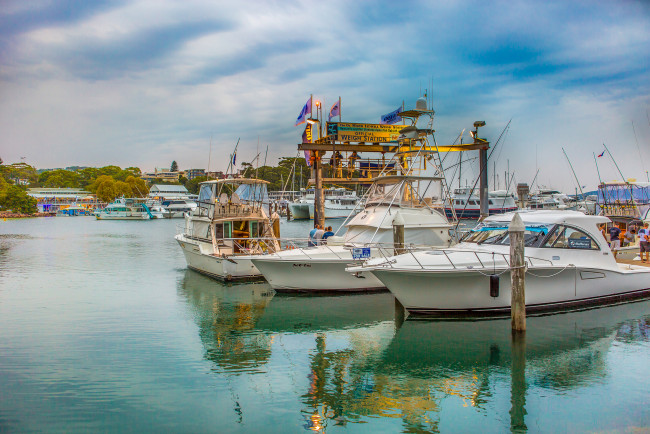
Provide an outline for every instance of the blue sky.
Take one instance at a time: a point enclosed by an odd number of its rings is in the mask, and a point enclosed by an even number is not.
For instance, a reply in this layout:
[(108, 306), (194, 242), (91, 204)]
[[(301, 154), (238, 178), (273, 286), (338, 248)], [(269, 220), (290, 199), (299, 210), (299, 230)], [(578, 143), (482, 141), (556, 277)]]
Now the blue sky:
[[(269, 145), (268, 163), (275, 163), (280, 156), (294, 156), (303, 129), (292, 124), (311, 93), (328, 109), (340, 95), (344, 121), (373, 122), (405, 101), (409, 108), (427, 87), (436, 113), (437, 142), (450, 144), (463, 128), (469, 129), (476, 119), (488, 122), (481, 135), (494, 142), (511, 118), (511, 126), (493, 155), (501, 180), (508, 164), (517, 182), (531, 182), (539, 167), (538, 184), (570, 191), (576, 186), (561, 149), (565, 148), (582, 184), (594, 189), (598, 180), (593, 159), (608, 144), (626, 178), (644, 179), (650, 160), (650, 3), (639, 1), (415, 1), (241, 2), (201, 1), (3, 1), (0, 13), (0, 156), (7, 163), (25, 161), (40, 168), (74, 165), (136, 165), (146, 171), (178, 161), (180, 168), (206, 167), (212, 140), (211, 169), (224, 169), (236, 141), (241, 138), (238, 161), (249, 161)], [(621, 179), (610, 159), (598, 159), (603, 179)]]

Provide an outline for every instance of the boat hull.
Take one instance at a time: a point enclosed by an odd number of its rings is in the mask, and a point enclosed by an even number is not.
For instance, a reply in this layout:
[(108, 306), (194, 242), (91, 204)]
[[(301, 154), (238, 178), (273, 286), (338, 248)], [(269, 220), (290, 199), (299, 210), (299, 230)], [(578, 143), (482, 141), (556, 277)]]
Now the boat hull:
[[(464, 219), (478, 219), (480, 216), (480, 208), (473, 208), (455, 208), (456, 217)], [(493, 215), (516, 211), (519, 208), (515, 207), (510, 208), (489, 208), (489, 215)], [(452, 209), (447, 207), (445, 209), (445, 213), (448, 218), (452, 218), (453, 216)]]
[(386, 290), (385, 286), (375, 277), (368, 272), (352, 273), (346, 272), (346, 268), (352, 264), (360, 265), (360, 261), (354, 261), (348, 251), (340, 254), (347, 256), (341, 259), (332, 258), (324, 259), (309, 259), (305, 256), (292, 258), (276, 259), (269, 257), (254, 258), (253, 262), (262, 273), (273, 289), (279, 292), (365, 292)]
[[(507, 271), (500, 275), (498, 297), (490, 297), (490, 279), (486, 272), (450, 271), (437, 271), (376, 269), (371, 273), (385, 284), (410, 314), (439, 317), (468, 316), (474, 317), (510, 315), (511, 291), (510, 273)], [(526, 276), (525, 296), (527, 313), (539, 313), (583, 308), (595, 305), (616, 303), (632, 299), (650, 297), (650, 271), (641, 267), (632, 266), (630, 270), (620, 271), (586, 268), (537, 267), (530, 269)], [(504, 270), (495, 269), (497, 274)]]
[(127, 214), (121, 215), (116, 213), (114, 214), (103, 214), (99, 213), (101, 214), (96, 214), (96, 219), (99, 220), (147, 220), (151, 219), (151, 216), (147, 214), (137, 214), (135, 215), (131, 214)]
[(236, 281), (263, 280), (264, 276), (259, 271), (251, 261), (251, 256), (244, 256), (220, 257), (204, 253), (209, 249), (213, 249), (211, 244), (187, 239), (183, 237), (177, 236), (176, 239), (183, 251), (188, 268), (216, 279), (224, 281)]

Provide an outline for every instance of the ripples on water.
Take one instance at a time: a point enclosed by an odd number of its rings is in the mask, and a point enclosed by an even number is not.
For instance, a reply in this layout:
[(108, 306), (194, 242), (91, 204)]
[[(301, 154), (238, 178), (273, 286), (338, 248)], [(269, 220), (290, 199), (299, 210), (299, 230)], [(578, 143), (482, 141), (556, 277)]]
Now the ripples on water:
[[(648, 377), (650, 301), (572, 313), (530, 318), (525, 342), (511, 342), (509, 321), (396, 321), (391, 293), (338, 296), (294, 296), (274, 293), (266, 283), (224, 285), (186, 269), (182, 254), (172, 237), (179, 221), (103, 222), (81, 217), (5, 221), (0, 228), (0, 430), (4, 431), (273, 432), (337, 431), (366, 432), (502, 432), (507, 431), (572, 432), (648, 430), (649, 422)], [(310, 223), (282, 223), (284, 234), (304, 237)]]

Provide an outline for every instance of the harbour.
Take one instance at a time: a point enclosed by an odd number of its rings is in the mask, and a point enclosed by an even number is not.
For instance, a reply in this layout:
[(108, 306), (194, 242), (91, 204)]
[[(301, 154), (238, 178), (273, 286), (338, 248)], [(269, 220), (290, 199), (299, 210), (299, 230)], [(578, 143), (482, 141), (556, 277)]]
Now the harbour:
[[(647, 392), (650, 381), (643, 373), (650, 353), (650, 302), (644, 301), (538, 317), (529, 317), (525, 348), (512, 344), (509, 320), (455, 321), (414, 321), (397, 314), (391, 292), (348, 295), (291, 295), (275, 293), (267, 283), (225, 284), (187, 269), (181, 251), (173, 237), (176, 220), (126, 221), (98, 221), (92, 217), (7, 220), (1, 223), (0, 326), (0, 388), (3, 392), (0, 410), (0, 425), (4, 431), (122, 431), (126, 425), (133, 431), (220, 432), (249, 432), (263, 426), (267, 432), (339, 431), (420, 432), (529, 430), (539, 432), (627, 431), (648, 426)], [(308, 221), (281, 221), (281, 231), (288, 236), (302, 236), (311, 227)]]

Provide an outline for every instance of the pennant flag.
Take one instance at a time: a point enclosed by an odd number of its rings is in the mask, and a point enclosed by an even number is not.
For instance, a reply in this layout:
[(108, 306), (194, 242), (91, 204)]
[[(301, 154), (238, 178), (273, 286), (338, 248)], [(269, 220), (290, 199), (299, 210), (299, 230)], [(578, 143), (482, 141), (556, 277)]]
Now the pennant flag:
[(602, 152), (602, 153), (598, 155), (598, 157), (602, 157), (604, 155), (605, 151)]
[(340, 115), (340, 100), (338, 100), (331, 108), (330, 113), (329, 111), (328, 121), (331, 121), (332, 118)]
[(311, 114), (312, 110), (312, 97), (310, 96), (306, 103), (303, 107), (296, 121), (295, 126), (297, 126), (305, 122), (307, 118), (307, 114)]
[(236, 164), (236, 151), (235, 151), (232, 156), (232, 165), (235, 166)]
[[(312, 124), (307, 124), (309, 125), (306, 125), (305, 129), (302, 135), (302, 142), (305, 143), (312, 143)], [(305, 150), (304, 153), (305, 158), (307, 166), (311, 166), (310, 155), (310, 151)]]
[(385, 115), (381, 116), (381, 124), (393, 124), (402, 120), (402, 119), (399, 115), (403, 108), (399, 107), (396, 110)]

